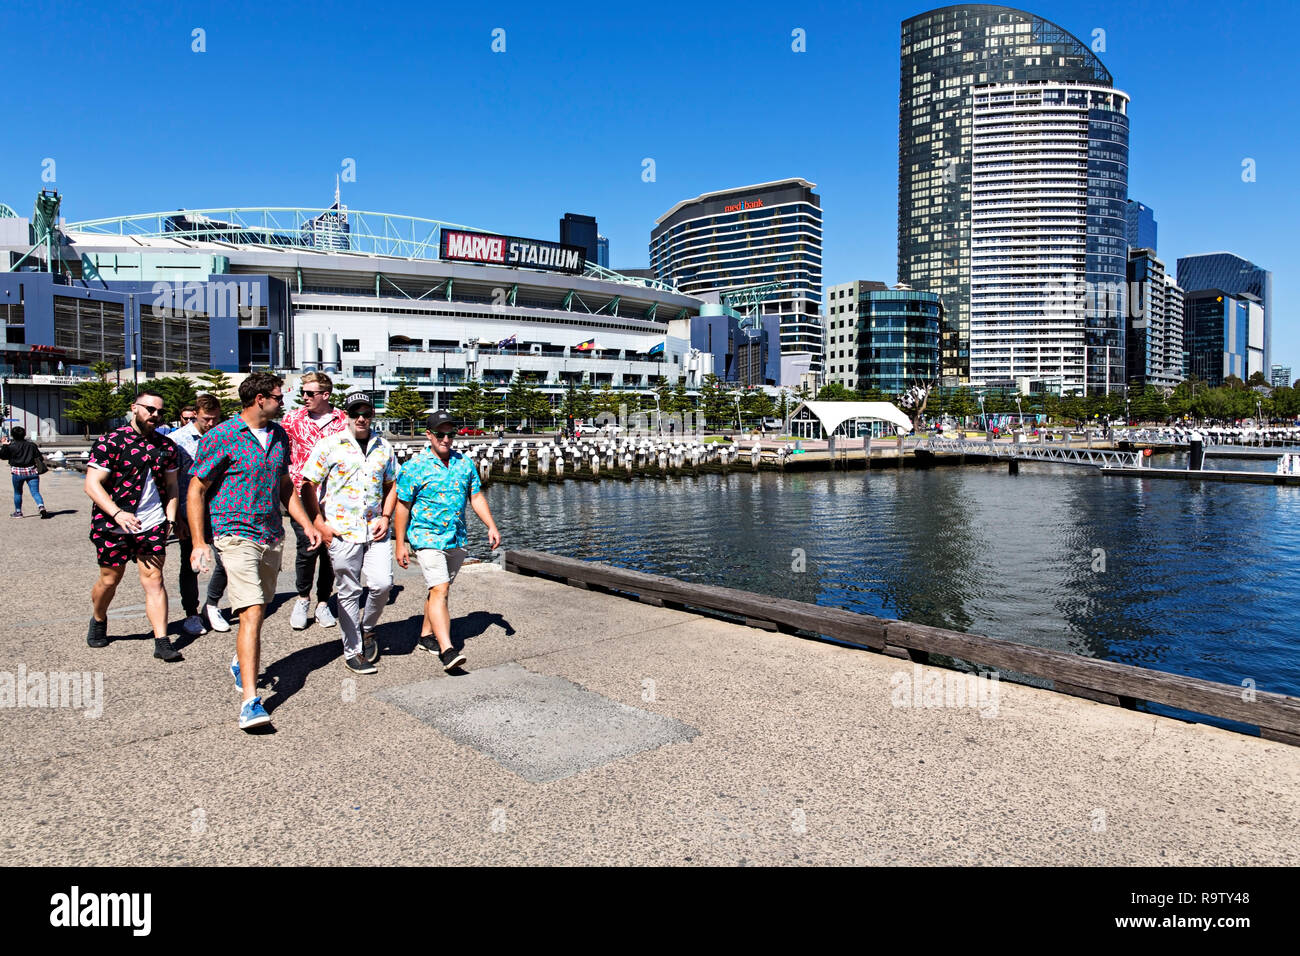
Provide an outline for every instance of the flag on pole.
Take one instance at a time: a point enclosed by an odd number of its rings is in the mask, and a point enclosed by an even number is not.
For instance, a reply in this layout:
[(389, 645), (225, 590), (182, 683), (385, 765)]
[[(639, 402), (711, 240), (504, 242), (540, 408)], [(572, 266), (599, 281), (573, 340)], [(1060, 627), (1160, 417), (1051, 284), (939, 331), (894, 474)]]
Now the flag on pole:
[(590, 351), (595, 349), (595, 339), (593, 338), (579, 344), (575, 348), (576, 351)]
[(665, 349), (666, 342), (661, 342), (648, 350), (648, 355), (663, 354)]

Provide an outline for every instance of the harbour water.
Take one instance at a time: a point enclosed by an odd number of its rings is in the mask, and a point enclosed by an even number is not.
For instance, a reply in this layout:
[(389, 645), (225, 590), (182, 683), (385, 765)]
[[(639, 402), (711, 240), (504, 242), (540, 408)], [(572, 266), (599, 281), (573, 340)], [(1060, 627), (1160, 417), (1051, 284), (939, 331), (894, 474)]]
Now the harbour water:
[[(1300, 696), (1300, 488), (1099, 477), (1087, 468), (1034, 463), (1009, 476), (1005, 465), (833, 473), (708, 475), (695, 478), (491, 486), (490, 500), (506, 548), (532, 548), (676, 577), (997, 637), (1237, 685)], [(1209, 467), (1272, 470), (1274, 463), (1213, 459)], [(470, 515), (471, 551), (486, 554), (481, 525)], [(1156, 456), (1156, 466), (1185, 467), (1177, 456)]]

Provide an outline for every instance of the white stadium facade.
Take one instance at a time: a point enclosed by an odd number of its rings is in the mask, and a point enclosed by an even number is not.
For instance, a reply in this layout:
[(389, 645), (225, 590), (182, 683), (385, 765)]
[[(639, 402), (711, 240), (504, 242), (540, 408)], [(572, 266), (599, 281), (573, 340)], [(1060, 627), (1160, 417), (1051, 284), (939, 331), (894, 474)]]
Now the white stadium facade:
[(105, 360), (146, 375), (217, 367), (234, 373), (258, 368), (328, 371), (350, 387), (372, 393), (378, 405), (403, 382), (419, 390), (431, 408), (448, 408), (453, 393), (472, 377), (497, 390), (522, 377), (558, 405), (570, 385), (614, 388), (630, 405), (665, 384), (694, 390), (713, 369), (713, 356), (690, 349), (690, 328), (702, 301), (656, 279), (623, 276), (585, 260), (576, 247), (492, 233), (433, 220), (349, 210), (337, 203), (328, 209), (238, 208), (177, 211), (64, 224), (44, 246), (26, 219), (0, 219), (0, 321), (11, 375), (23, 349), (54, 350), (70, 369)]

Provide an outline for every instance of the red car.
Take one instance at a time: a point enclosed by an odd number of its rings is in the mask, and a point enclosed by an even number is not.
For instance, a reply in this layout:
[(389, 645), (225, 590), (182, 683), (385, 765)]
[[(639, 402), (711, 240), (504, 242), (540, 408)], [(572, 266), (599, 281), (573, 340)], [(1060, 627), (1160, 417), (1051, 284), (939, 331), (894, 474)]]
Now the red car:
[(481, 436), (487, 434), (484, 430), (476, 428), (465, 427), (460, 429), (457, 433), (460, 436)]

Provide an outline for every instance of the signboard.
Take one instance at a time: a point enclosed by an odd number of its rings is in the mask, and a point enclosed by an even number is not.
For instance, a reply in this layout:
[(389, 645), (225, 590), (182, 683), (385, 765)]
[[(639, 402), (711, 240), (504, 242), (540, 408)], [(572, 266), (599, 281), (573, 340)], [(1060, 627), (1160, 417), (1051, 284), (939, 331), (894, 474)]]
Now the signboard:
[(94, 381), (93, 377), (33, 374), (31, 377), (32, 384), (41, 385), (76, 385), (88, 381)]
[(581, 247), (545, 241), (493, 234), (477, 233), (443, 229), (441, 233), (440, 258), (444, 260), (540, 269), (571, 274), (581, 274), (585, 267), (585, 250)]

